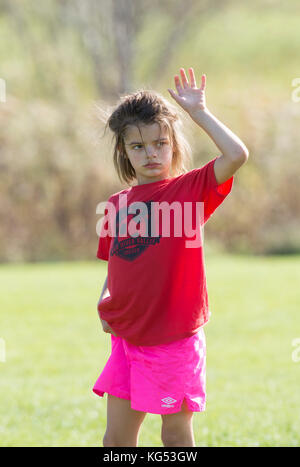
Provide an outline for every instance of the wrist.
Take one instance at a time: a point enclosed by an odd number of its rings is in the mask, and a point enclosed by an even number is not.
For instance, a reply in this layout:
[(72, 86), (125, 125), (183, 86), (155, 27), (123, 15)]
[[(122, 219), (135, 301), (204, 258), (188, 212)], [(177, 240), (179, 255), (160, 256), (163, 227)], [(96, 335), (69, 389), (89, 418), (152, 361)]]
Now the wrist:
[(208, 108), (206, 107), (198, 107), (188, 112), (191, 118), (194, 119), (199, 120), (207, 118), (207, 116), (212, 115)]
[(212, 120), (214, 120), (213, 114), (206, 108), (204, 109), (196, 109), (188, 114), (190, 115), (190, 116), (196, 124), (200, 126), (201, 128), (206, 129)]

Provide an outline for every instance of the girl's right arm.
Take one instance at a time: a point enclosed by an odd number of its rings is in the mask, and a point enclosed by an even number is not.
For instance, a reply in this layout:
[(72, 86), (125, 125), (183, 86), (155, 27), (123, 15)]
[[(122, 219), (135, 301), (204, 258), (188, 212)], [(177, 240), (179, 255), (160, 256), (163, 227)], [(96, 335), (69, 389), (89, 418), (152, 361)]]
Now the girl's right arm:
[[(110, 333), (117, 337), (116, 335), (109, 325), (105, 320), (101, 319), (100, 314), (97, 307), (98, 314), (101, 321), (102, 327), (104, 332), (106, 333)], [(107, 288), (107, 277), (106, 277), (102, 291), (99, 299), (98, 304), (99, 306), (99, 304), (106, 295), (109, 295), (109, 292)]]
[(108, 292), (107, 285), (107, 281), (108, 277), (107, 275), (103, 286), (103, 288), (98, 303), (104, 298), (106, 298), (102, 296), (107, 295), (106, 291), (107, 292)]

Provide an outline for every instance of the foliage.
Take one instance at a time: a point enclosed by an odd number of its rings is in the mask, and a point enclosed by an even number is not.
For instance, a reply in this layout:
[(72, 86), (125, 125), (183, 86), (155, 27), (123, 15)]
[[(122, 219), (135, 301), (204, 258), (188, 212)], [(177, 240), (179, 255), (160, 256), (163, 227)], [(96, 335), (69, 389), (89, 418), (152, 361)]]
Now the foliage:
[[(46, 1), (39, 5), (29, 0), (22, 9), (17, 2), (2, 1), (0, 55), (2, 66), (1, 77), (7, 81), (7, 100), (0, 104), (0, 174), (1, 194), (0, 261), (28, 261), (95, 258), (96, 246), (96, 205), (123, 188), (114, 172), (110, 142), (101, 138), (103, 128), (94, 113), (94, 105), (99, 100), (112, 104), (122, 88), (120, 78), (122, 71), (116, 66), (117, 54), (110, 27), (98, 32), (106, 37), (98, 42), (102, 61), (97, 61), (87, 44), (84, 28), (88, 27), (87, 9), (65, 1)], [(175, 12), (168, 16), (168, 3), (154, 2), (146, 15), (139, 4), (132, 41), (131, 74), (128, 78), (130, 89), (145, 85), (164, 93), (168, 99), (167, 87), (174, 87), (173, 77), (180, 67), (194, 66), (196, 76), (207, 73), (207, 103), (211, 111), (244, 141), (250, 152), (249, 161), (236, 174), (232, 193), (206, 225), (207, 243), (212, 242), (221, 250), (259, 254), (300, 252), (299, 225), (300, 195), (296, 168), (298, 164), (298, 131), (300, 104), (292, 100), (292, 79), (296, 78), (299, 43), (296, 1), (284, 6), (279, 2), (254, 2), (251, 7), (232, 2), (224, 2), (225, 7), (217, 8), (218, 2), (198, 2), (196, 6), (191, 0), (184, 27), (174, 43), (170, 40), (176, 29)], [(216, 147), (200, 129), (191, 123), (194, 148), (194, 168), (203, 165), (220, 153)], [(109, 16), (111, 8), (99, 11), (103, 24), (118, 20)], [(109, 92), (98, 76), (103, 72), (111, 88)], [(159, 51), (167, 36), (169, 41), (163, 53)]]

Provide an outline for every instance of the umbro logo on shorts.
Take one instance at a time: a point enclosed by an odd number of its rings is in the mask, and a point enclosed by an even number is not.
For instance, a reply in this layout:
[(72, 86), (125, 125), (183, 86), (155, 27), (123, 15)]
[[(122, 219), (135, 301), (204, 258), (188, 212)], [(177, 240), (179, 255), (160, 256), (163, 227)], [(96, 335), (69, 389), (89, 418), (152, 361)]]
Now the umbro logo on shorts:
[(171, 404), (175, 402), (176, 402), (176, 400), (170, 397), (165, 397), (167, 398), (161, 399), (163, 400), (161, 401), (166, 403), (161, 405), (163, 407), (174, 407), (174, 405), (169, 405)]

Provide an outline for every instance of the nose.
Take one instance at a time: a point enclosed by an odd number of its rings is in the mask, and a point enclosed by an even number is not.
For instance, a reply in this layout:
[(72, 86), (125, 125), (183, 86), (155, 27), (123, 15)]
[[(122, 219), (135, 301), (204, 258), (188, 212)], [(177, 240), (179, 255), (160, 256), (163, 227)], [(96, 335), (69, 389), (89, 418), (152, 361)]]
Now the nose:
[(156, 147), (155, 149), (152, 145), (151, 146), (150, 144), (148, 149), (146, 145), (145, 146), (146, 155), (149, 156), (153, 157), (154, 155), (156, 158), (157, 152)]

